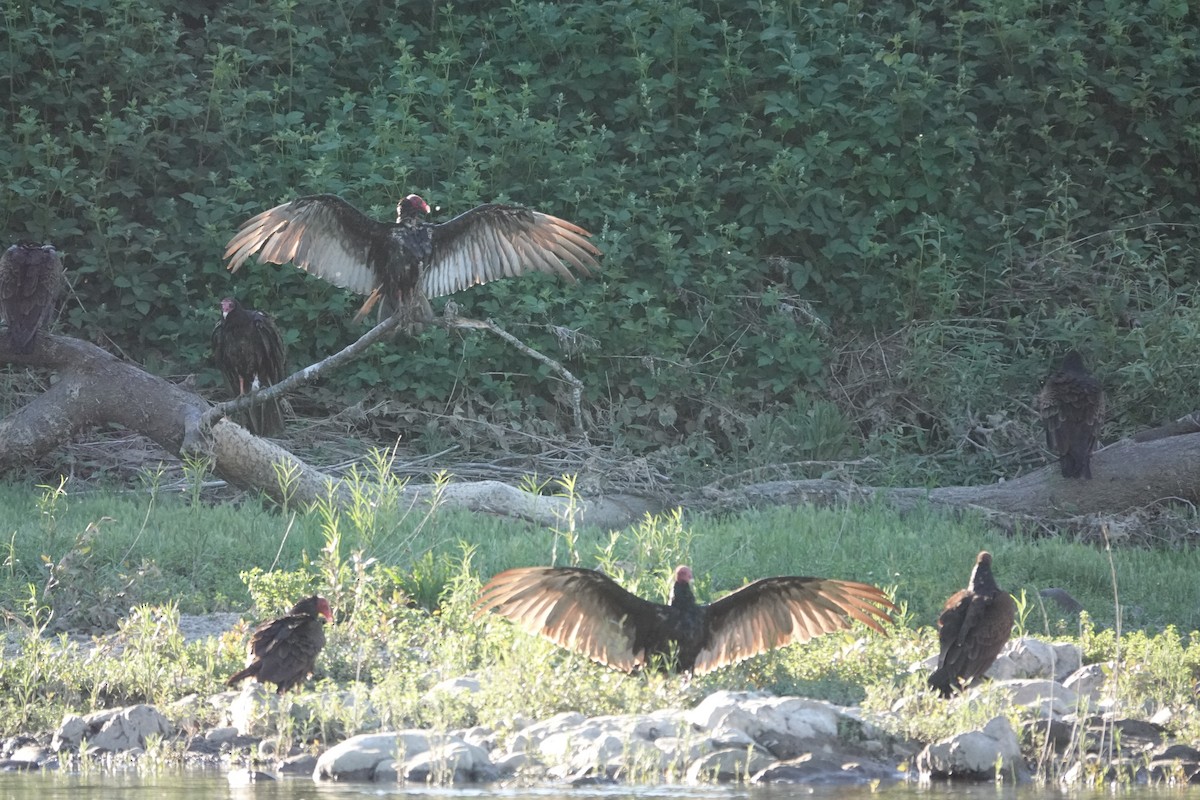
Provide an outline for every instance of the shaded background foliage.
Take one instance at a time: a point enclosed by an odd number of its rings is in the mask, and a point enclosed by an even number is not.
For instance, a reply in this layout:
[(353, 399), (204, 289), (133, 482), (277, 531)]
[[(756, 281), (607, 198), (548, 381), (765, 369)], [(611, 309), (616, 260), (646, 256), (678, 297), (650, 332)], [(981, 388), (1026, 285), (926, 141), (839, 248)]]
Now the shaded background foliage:
[[(198, 372), (202, 389), (219, 383), (206, 359), (217, 299), (230, 293), (275, 315), (299, 366), (353, 341), (356, 299), (288, 267), (252, 264), (231, 278), (219, 260), (225, 242), (244, 218), (299, 194), (334, 191), (382, 220), (406, 192), (420, 192), (447, 218), (485, 200), (527, 203), (597, 232), (606, 257), (600, 275), (570, 288), (538, 275), (476, 288), (455, 297), (465, 315), (493, 318), (566, 365), (586, 383), (593, 438), (639, 453), (672, 447), (694, 461), (742, 464), (880, 453), (935, 480), (1003, 474), (1044, 459), (1032, 440), (1028, 398), (1063, 347), (1080, 345), (1110, 387), (1113, 433), (1188, 411), (1200, 366), (1194, 301), (1200, 138), (1200, 14), (1185, 0), (1122, 0), (868, 3), (592, 2), (440, 3), (290, 0), (155, 4), (138, 0), (63, 0), (50, 7), (18, 0), (4, 5), (5, 44), (0, 54), (0, 229), (7, 239), (51, 240), (64, 250), (75, 289), (61, 325), (167, 374)], [(385, 399), (410, 436), (423, 433), (411, 409), (482, 416), (509, 425), (565, 429), (564, 389), (539, 365), (493, 339), (434, 331), (381, 348), (297, 401), (303, 412)]]

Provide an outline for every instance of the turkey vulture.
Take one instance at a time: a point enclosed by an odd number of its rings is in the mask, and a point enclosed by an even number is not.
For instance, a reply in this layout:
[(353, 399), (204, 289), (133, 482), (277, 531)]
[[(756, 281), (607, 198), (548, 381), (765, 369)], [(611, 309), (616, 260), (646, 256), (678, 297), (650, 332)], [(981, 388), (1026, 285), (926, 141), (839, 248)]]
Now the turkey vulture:
[(668, 606), (637, 597), (597, 570), (569, 567), (537, 567), (510, 569), (495, 576), (483, 587), (475, 616), (490, 610), (512, 621), (529, 633), (537, 634), (600, 663), (628, 673), (637, 672), (659, 655), (658, 669), (703, 674), (793, 642), (803, 642), (820, 634), (848, 628), (855, 619), (883, 634), (880, 621), (891, 621), (886, 611), (896, 608), (878, 588), (863, 583), (808, 577), (772, 577), (753, 582), (707, 605), (697, 604), (692, 588), (693, 572), (688, 566), (677, 567)]
[(991, 570), (992, 558), (990, 553), (983, 551), (978, 554), (967, 588), (957, 592), (948, 599), (937, 621), (940, 647), (938, 667), (929, 677), (928, 683), (944, 697), (950, 697), (956, 689), (977, 683), (992, 664), (1010, 636), (1016, 613), (1016, 604), (1011, 595), (998, 587)]
[(329, 602), (323, 597), (314, 595), (296, 602), (287, 615), (259, 625), (254, 631), (250, 641), (247, 667), (228, 678), (227, 685), (232, 686), (249, 677), (253, 677), (260, 683), (275, 683), (279, 694), (299, 685), (312, 673), (317, 656), (325, 644), (324, 623), (333, 621)]
[(54, 310), (55, 304), (66, 283), (61, 260), (54, 246), (23, 242), (10, 246), (0, 258), (0, 313), (7, 323), (9, 344), (14, 352), (24, 354), (32, 351), (35, 336), (40, 327), (46, 324)]
[[(214, 360), (233, 392), (240, 396), (252, 390), (272, 385), (283, 379), (285, 372), (286, 348), (281, 336), (271, 317), (263, 312), (243, 307), (236, 299), (228, 297), (221, 300), (222, 318), (213, 329), (211, 343)], [(247, 428), (256, 435), (275, 436), (283, 432), (282, 402), (277, 398), (255, 405), (249, 411)]]
[(1047, 447), (1058, 456), (1062, 477), (1091, 479), (1090, 454), (1096, 444), (1105, 413), (1104, 392), (1098, 380), (1087, 371), (1079, 353), (1072, 350), (1065, 355), (1060, 370), (1049, 377), (1039, 395), (1038, 406), (1046, 429)]
[(324, 194), (301, 197), (261, 213), (244, 223), (228, 243), (224, 256), (234, 272), (254, 253), (262, 261), (281, 264), (289, 262), (340, 287), (369, 296), (355, 319), (361, 319), (380, 298), (387, 314), (403, 308), (415, 324), (433, 317), (427, 298), (446, 295), (477, 284), (534, 271), (558, 274), (571, 283), (575, 280), (570, 267), (586, 276), (597, 264), (598, 249), (589, 242), (590, 233), (573, 223), (528, 208), (496, 204), (481, 205), (439, 225), (424, 221), (430, 206), (420, 197), (412, 193), (398, 203), (395, 224), (373, 220), (336, 195)]

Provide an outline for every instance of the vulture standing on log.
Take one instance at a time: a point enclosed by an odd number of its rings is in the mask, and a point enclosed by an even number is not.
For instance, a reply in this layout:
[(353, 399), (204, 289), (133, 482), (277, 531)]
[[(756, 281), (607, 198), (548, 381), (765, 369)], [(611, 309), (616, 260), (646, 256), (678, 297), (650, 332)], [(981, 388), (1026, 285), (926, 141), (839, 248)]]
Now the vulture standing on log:
[(929, 677), (928, 683), (944, 697), (950, 697), (957, 690), (977, 683), (992, 664), (1009, 638), (1016, 615), (1016, 604), (1011, 595), (998, 586), (991, 571), (992, 557), (990, 553), (983, 551), (978, 554), (967, 588), (957, 592), (948, 599), (937, 621), (940, 647), (938, 667)]
[(227, 685), (232, 686), (249, 677), (253, 677), (260, 683), (275, 683), (279, 694), (299, 685), (312, 673), (318, 655), (325, 643), (324, 625), (326, 620), (332, 623), (331, 607), (324, 597), (313, 595), (296, 603), (287, 615), (259, 625), (251, 636), (247, 667), (228, 678)]
[(538, 567), (510, 569), (493, 577), (483, 588), (475, 616), (490, 610), (512, 621), (521, 628), (617, 670), (633, 673), (651, 664), (661, 670), (703, 674), (794, 642), (804, 642), (820, 634), (848, 628), (854, 619), (883, 634), (880, 621), (890, 621), (887, 611), (896, 608), (878, 588), (862, 583), (810, 577), (774, 577), (755, 581), (707, 605), (697, 604), (692, 588), (693, 572), (688, 566), (677, 567), (669, 604), (663, 605), (637, 597), (602, 573), (590, 569)]
[(1079, 352), (1071, 351), (1064, 356), (1061, 368), (1047, 380), (1038, 398), (1038, 406), (1046, 429), (1047, 447), (1058, 456), (1062, 477), (1091, 479), (1090, 455), (1096, 444), (1105, 413), (1105, 399), (1101, 383), (1087, 371)]
[[(253, 390), (273, 385), (285, 377), (286, 347), (272, 318), (264, 312), (245, 308), (234, 298), (226, 297), (221, 302), (222, 318), (213, 329), (211, 343), (214, 360), (233, 392), (239, 397)], [(275, 398), (249, 408), (247, 428), (257, 436), (278, 436), (284, 428), (281, 400)]]
[(58, 298), (66, 283), (61, 260), (54, 246), (22, 242), (9, 247), (0, 258), (0, 314), (7, 323), (9, 344), (14, 352), (23, 354), (31, 352), (37, 331), (48, 322)]
[(244, 223), (228, 243), (225, 253), (230, 271), (236, 271), (252, 254), (268, 263), (294, 263), (297, 267), (358, 294), (369, 295), (355, 319), (361, 319), (381, 298), (386, 314), (403, 308), (414, 325), (433, 318), (428, 298), (446, 295), (477, 284), (534, 271), (556, 274), (574, 283), (573, 269), (586, 276), (597, 264), (598, 249), (589, 242), (590, 233), (573, 223), (523, 207), (495, 204), (481, 205), (439, 225), (424, 221), (430, 206), (420, 197), (412, 193), (398, 203), (396, 223), (383, 223), (368, 217), (337, 195), (325, 194), (301, 197), (261, 213)]

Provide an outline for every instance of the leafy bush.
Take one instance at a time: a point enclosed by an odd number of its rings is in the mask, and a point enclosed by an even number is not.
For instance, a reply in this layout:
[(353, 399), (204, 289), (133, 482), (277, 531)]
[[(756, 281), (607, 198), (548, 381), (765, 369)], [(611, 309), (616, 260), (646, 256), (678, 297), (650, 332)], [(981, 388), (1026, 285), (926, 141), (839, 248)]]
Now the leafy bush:
[[(161, 372), (201, 372), (204, 387), (219, 384), (206, 352), (218, 297), (231, 293), (276, 315), (298, 365), (352, 341), (354, 299), (289, 267), (251, 265), (232, 278), (221, 268), (222, 245), (245, 217), (299, 193), (336, 192), (381, 219), (408, 190), (425, 194), (445, 217), (488, 199), (530, 204), (595, 230), (606, 254), (600, 275), (571, 287), (537, 276), (472, 289), (455, 298), (465, 315), (496, 318), (579, 375), (605, 429), (594, 434), (639, 449), (686, 442), (727, 452), (757, 435), (731, 418), (779, 412), (785, 419), (829, 388), (830, 338), (969, 318), (997, 333), (988, 368), (1019, 351), (1037, 364), (1067, 341), (1090, 347), (1131, 396), (1153, 393), (1162, 345), (1129, 327), (1150, 316), (1168, 336), (1195, 325), (1188, 298), (1200, 237), (1196, 229), (1200, 102), (1195, 93), (1200, 13), (1186, 0), (1069, 3), (1011, 0), (967, 8), (954, 2), (796, 5), (657, 2), (393, 4), (274, 0), (266, 6), (244, 0), (172, 11), (138, 0), (67, 0), (52, 7), (10, 3), (3, 13), (8, 46), (0, 55), (7, 91), (0, 105), (0, 228), (8, 238), (50, 239), (64, 249), (74, 285), (63, 328), (115, 347)], [(554, 416), (560, 393), (546, 370), (497, 341), (431, 331), (412, 341), (396, 340), (332, 379), (341, 403), (377, 394), (440, 412), (457, 394), (469, 397), (471, 412), (503, 420)], [(1188, 409), (1178, 395), (1130, 411), (1130, 424)], [(929, 390), (921, 401), (961, 417), (973, 400)], [(590, 336), (595, 348), (573, 348), (565, 331)], [(891, 446), (920, 454), (922, 444), (904, 435)]]

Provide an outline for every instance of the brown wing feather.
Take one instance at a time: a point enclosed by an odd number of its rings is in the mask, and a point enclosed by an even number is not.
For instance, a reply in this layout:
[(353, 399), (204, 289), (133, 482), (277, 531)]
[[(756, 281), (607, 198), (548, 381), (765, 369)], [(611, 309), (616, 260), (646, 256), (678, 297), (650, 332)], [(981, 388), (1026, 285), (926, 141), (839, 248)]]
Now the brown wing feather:
[(970, 685), (978, 681), (990, 667), (1010, 637), (1016, 614), (1016, 604), (1010, 594), (1002, 590), (991, 596), (980, 595), (968, 590), (961, 590), (950, 597), (938, 619), (940, 652), (938, 669), (929, 677), (929, 684), (948, 697), (961, 685)]
[(253, 254), (261, 261), (280, 264), (289, 263), (355, 293), (367, 295), (382, 282), (369, 266), (369, 246), (375, 237), (388, 235), (391, 225), (373, 220), (337, 195), (323, 194), (302, 197), (263, 212), (244, 223), (230, 240), (224, 254), (230, 270), (235, 271)]
[(600, 572), (579, 568), (530, 567), (513, 569), (497, 574), (483, 588), (475, 606), (477, 617), (490, 611), (508, 619), (529, 633), (538, 635), (605, 665), (632, 673), (645, 662), (645, 653), (634, 651), (634, 642), (642, 639), (647, 626), (653, 627), (661, 617), (661, 606), (634, 595)]
[(708, 605), (708, 641), (697, 657), (693, 670), (695, 674), (702, 674), (791, 643), (806, 641), (821, 634), (848, 628), (855, 619), (884, 634), (881, 622), (891, 620), (887, 612), (896, 608), (877, 587), (857, 582), (807, 577), (790, 576), (763, 579), (749, 584)]
[(248, 666), (230, 678), (228, 684), (233, 685), (247, 677), (253, 676), (260, 682), (276, 683), (279, 693), (298, 685), (313, 671), (316, 659), (325, 643), (323, 625), (319, 620), (307, 615), (289, 615), (262, 624), (254, 631), (249, 646)]
[(572, 284), (576, 279), (571, 268), (585, 276), (598, 266), (596, 259), (600, 252), (589, 240), (590, 234), (584, 229), (565, 220), (525, 208), (486, 203), (433, 228), (431, 261), (420, 279), (420, 290), (428, 297), (442, 296), (476, 285), (533, 271), (557, 274)]

